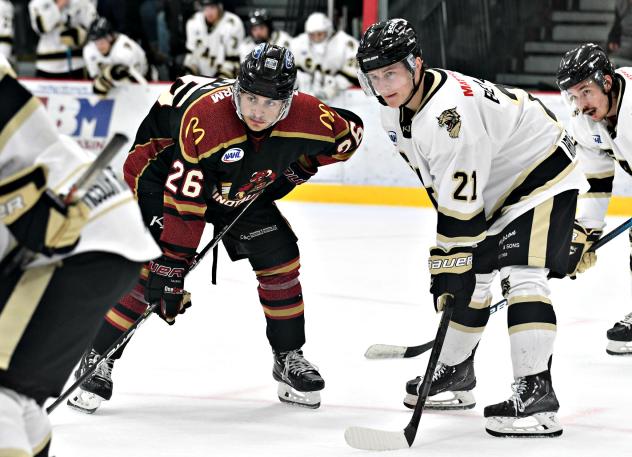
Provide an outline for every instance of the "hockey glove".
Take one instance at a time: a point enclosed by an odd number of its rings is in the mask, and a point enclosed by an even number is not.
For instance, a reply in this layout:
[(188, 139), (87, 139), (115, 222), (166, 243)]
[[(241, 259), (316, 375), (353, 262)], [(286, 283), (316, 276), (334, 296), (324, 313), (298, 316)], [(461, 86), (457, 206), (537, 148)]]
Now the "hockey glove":
[(145, 299), (149, 304), (159, 303), (157, 311), (161, 318), (166, 321), (169, 325), (173, 325), (177, 315), (183, 313), (190, 305), (190, 294), (187, 302), (187, 294), (184, 290), (184, 280), (188, 267), (188, 262), (170, 257), (164, 256), (149, 262), (149, 269), (145, 291)]
[(435, 309), (438, 313), (443, 310), (447, 296), (452, 296), (454, 300), (454, 309), (463, 308), (468, 306), (476, 284), (476, 277), (474, 271), (472, 270), (473, 256), (471, 248), (467, 247), (454, 247), (448, 251), (439, 247), (433, 247), (430, 251), (429, 266), (431, 277), (431, 284), (430, 291), (433, 295)]
[(577, 274), (585, 271), (595, 265), (597, 257), (595, 252), (587, 252), (595, 241), (601, 238), (602, 230), (585, 228), (576, 221), (573, 228), (573, 233), (570, 247), (570, 251), (568, 267), (568, 275), (574, 280)]
[(76, 246), (79, 240), (81, 230), (89, 218), (89, 209), (80, 201), (66, 206), (51, 190), (46, 188), (47, 178), (46, 167), (39, 165), (22, 171), (0, 182), (0, 219), (8, 228), (19, 243), (34, 252), (41, 253), (49, 256), (69, 252)]
[(78, 27), (68, 27), (63, 29), (60, 33), (60, 39), (64, 46), (71, 48), (77, 48), (82, 47), (85, 42), (87, 37), (87, 33), (85, 29), (77, 26)]
[(277, 178), (274, 182), (267, 187), (259, 199), (260, 203), (269, 203), (281, 199), (292, 191), (296, 186), (304, 183), (312, 177), (316, 173), (317, 169), (309, 169), (303, 165), (295, 162), (285, 169), (282, 175)]

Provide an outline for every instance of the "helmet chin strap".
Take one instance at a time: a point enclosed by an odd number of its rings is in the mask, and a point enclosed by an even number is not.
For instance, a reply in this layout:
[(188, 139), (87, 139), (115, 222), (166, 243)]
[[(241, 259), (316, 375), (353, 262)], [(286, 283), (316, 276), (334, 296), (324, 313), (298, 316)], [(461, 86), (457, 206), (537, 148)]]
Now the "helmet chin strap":
[(421, 85), (421, 82), (423, 78), (423, 76), (424, 70), (422, 66), (420, 73), (420, 77), (418, 82), (415, 82), (414, 77), (414, 71), (413, 74), (413, 80), (414, 86), (406, 100), (400, 105), (400, 108), (406, 106), (415, 95), (419, 89)]

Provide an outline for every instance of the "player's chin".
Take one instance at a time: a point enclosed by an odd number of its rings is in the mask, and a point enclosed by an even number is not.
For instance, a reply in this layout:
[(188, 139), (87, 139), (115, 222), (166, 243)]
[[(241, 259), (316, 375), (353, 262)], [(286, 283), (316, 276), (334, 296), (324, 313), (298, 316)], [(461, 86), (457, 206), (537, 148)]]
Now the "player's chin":
[(389, 107), (396, 108), (397, 108), (401, 105), (402, 99), (401, 101), (401, 97), (398, 93), (394, 93), (392, 94), (388, 94), (382, 95), (382, 97)]

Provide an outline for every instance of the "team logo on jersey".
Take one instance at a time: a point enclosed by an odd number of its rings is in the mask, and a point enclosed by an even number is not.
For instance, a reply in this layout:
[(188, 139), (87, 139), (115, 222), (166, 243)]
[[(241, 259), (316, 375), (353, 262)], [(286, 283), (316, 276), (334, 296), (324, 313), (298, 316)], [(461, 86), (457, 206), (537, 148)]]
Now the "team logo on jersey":
[(265, 47), (265, 43), (262, 43), (257, 46), (257, 48), (256, 46), (252, 52), (252, 55), (254, 59), (258, 59), (263, 51), (264, 47)]
[(244, 156), (244, 152), (242, 149), (238, 148), (231, 148), (222, 155), (221, 161), (225, 163), (230, 163), (235, 162), (241, 160)]
[(460, 115), (456, 112), (456, 107), (443, 111), (439, 117), (437, 117), (440, 128), (445, 126), (451, 138), (456, 138), (459, 136), (461, 125)]
[(594, 134), (593, 137), (594, 142), (597, 144), (602, 144), (602, 142), (601, 138), (599, 134)]
[(397, 135), (395, 131), (388, 131), (388, 135), (391, 141), (395, 144), (397, 144)]
[(285, 68), (289, 70), (293, 68), (294, 66), (294, 57), (292, 53), (288, 50), (286, 53), (285, 58), (285, 63), (284, 61)]

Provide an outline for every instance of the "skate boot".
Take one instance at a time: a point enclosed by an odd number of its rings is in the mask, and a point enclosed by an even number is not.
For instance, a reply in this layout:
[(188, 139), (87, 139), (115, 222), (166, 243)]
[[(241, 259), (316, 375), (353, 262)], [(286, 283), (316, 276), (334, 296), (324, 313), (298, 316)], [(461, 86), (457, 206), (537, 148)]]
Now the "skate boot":
[[(474, 352), (463, 362), (452, 367), (439, 362), (435, 370), (428, 397), (424, 406), (428, 410), (462, 410), (474, 408), (476, 401), (471, 391), (476, 385), (476, 379), (474, 371)], [(424, 376), (418, 376), (406, 383), (406, 396), (404, 400), (404, 405), (409, 408), (414, 409), (418, 399), (419, 392)]]
[(487, 418), (486, 431), (490, 434), (497, 437), (556, 437), (561, 435), (563, 430), (557, 420), (556, 415), (559, 405), (552, 386), (550, 372), (548, 370), (537, 374), (518, 378), (512, 385), (513, 394), (507, 401), (485, 407), (483, 415)]
[(273, 378), (279, 382), (278, 389), (278, 396), (280, 401), (299, 406), (315, 409), (320, 406), (320, 393), (318, 392), (324, 388), (325, 382), (319, 373), (317, 367), (313, 365), (305, 359), (301, 350), (291, 350), (293, 351), (277, 352), (273, 351), (274, 355)]
[(608, 354), (617, 356), (626, 355), (632, 355), (632, 313), (628, 313), (624, 318), (624, 319), (616, 323), (612, 328), (607, 331), (607, 335), (608, 343), (606, 351)]
[[(114, 360), (108, 359), (101, 362), (92, 375), (85, 380), (79, 387), (75, 395), (71, 396), (67, 402), (67, 405), (76, 410), (89, 414), (94, 413), (99, 407), (103, 400), (107, 400), (111, 399), (113, 386), (111, 375)], [(82, 358), (79, 368), (75, 371), (75, 379), (77, 379), (91, 366), (100, 358), (99, 354), (91, 348)]]

